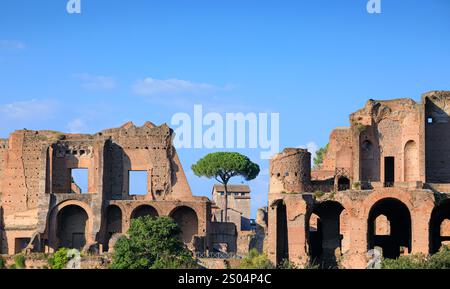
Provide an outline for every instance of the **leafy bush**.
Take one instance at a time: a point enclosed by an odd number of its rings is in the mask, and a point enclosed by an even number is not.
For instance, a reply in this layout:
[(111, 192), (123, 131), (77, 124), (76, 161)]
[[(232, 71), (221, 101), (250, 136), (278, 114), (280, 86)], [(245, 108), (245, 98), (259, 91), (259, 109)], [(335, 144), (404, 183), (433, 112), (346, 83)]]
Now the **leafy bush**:
[(176, 223), (170, 217), (164, 217), (154, 218), (149, 216), (133, 219), (128, 234), (129, 237), (120, 237), (115, 244), (111, 267), (113, 269), (182, 269), (199, 268), (195, 260), (179, 238), (180, 229)]
[(322, 166), (324, 157), (326, 154), (327, 153), (329, 144), (325, 145), (327, 146), (320, 148), (321, 149), (317, 150), (316, 155), (313, 160), (314, 165), (314, 169), (318, 169)]
[(426, 256), (422, 254), (415, 254), (406, 256), (402, 256), (397, 259), (383, 259), (382, 264), (382, 269), (450, 269), (450, 248), (444, 245), (439, 252), (435, 254), (430, 256)]
[(261, 254), (255, 249), (251, 249), (247, 256), (243, 259), (239, 267), (241, 269), (272, 269), (276, 267), (270, 262), (270, 261), (265, 254)]
[(443, 246), (439, 252), (431, 256), (428, 260), (428, 264), (427, 264), (429, 269), (450, 269), (450, 247), (446, 246)]
[(382, 261), (382, 265), (381, 265), (383, 269), (425, 269), (426, 267), (426, 256), (422, 254), (413, 254), (415, 255), (400, 256), (399, 258), (395, 259), (383, 259)]
[(0, 269), (5, 269), (6, 267), (6, 262), (0, 255)]
[(293, 263), (286, 259), (284, 260), (279, 264), (278, 263), (277, 269), (300, 269), (297, 265)]
[(20, 254), (18, 254), (14, 256), (14, 262), (15, 268), (20, 269), (24, 269), (26, 267), (25, 263), (25, 259), (24, 255)]
[(68, 257), (68, 253), (69, 249), (65, 248), (60, 248), (52, 257), (48, 259), (48, 263), (50, 268), (53, 269), (64, 269), (69, 261), (71, 259)]

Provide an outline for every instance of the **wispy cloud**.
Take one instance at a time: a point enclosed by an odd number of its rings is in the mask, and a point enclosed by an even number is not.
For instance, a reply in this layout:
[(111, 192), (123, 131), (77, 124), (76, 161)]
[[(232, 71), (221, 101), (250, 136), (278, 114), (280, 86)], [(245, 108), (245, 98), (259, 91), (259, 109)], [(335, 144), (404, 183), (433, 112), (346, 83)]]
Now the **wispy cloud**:
[(33, 119), (40, 118), (38, 119), (47, 118), (52, 116), (55, 110), (56, 105), (55, 101), (49, 100), (43, 100), (31, 99), (33, 100), (19, 101), (2, 105), (0, 105), (0, 114), (4, 117), (15, 120), (24, 120)]
[(161, 80), (148, 77), (143, 79), (137, 80), (132, 86), (132, 90), (135, 94), (144, 96), (163, 95), (192, 94), (201, 94), (215, 92), (228, 88), (229, 87), (222, 87), (206, 83), (198, 83), (186, 80), (175, 79), (171, 79)]
[(22, 50), (26, 48), (26, 46), (23, 42), (12, 40), (0, 40), (0, 47), (1, 49), (16, 50)]
[(111, 90), (117, 87), (117, 83), (113, 77), (97, 75), (94, 75), (86, 73), (81, 73), (83, 74), (77, 74), (73, 75), (74, 78), (80, 81), (81, 85), (82, 88), (88, 90), (93, 90), (97, 91), (101, 90), (105, 91), (106, 90)]
[(72, 120), (67, 124), (67, 126), (69, 133), (82, 133), (87, 131), (88, 130), (88, 126), (85, 119), (81, 118), (77, 118)]

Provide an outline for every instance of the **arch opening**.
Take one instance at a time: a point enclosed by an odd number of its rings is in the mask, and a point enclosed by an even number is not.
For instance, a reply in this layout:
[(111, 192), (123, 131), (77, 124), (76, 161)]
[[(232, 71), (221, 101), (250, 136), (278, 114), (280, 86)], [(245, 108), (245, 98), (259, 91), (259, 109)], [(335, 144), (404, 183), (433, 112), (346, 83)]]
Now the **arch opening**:
[(288, 234), (287, 219), (287, 211), (286, 206), (283, 200), (279, 200), (275, 205), (276, 215), (276, 263), (279, 264), (285, 260), (289, 260)]
[(177, 223), (181, 230), (180, 239), (185, 243), (190, 243), (193, 239), (194, 236), (198, 234), (198, 218), (196, 212), (191, 208), (184, 206), (175, 209), (169, 216)]
[(315, 206), (313, 212), (308, 221), (308, 232), (309, 254), (312, 264), (318, 265), (322, 268), (337, 268), (337, 259), (341, 254), (343, 236), (340, 231), (340, 216), (344, 208), (340, 203), (333, 201), (326, 201)]
[(67, 248), (72, 248), (80, 250), (86, 245), (86, 235), (87, 229), (88, 215), (84, 209), (79, 206), (75, 205), (70, 205), (63, 208), (59, 212), (57, 216), (57, 228), (58, 248), (64, 247)]
[(140, 217), (149, 216), (157, 218), (159, 215), (156, 209), (153, 207), (149, 205), (142, 205), (133, 210), (133, 211), (131, 215), (131, 219), (135, 219)]
[[(412, 233), (411, 226), (411, 216), (408, 207), (403, 203), (397, 199), (391, 198), (387, 198), (381, 200), (374, 204), (370, 210), (368, 220), (368, 250), (373, 249), (377, 247), (381, 248), (383, 256), (386, 258), (397, 259), (400, 255), (412, 252), (411, 251), (411, 237)], [(388, 227), (390, 233), (386, 235)], [(383, 221), (385, 227), (383, 230), (383, 225)]]
[(404, 181), (407, 182), (418, 181), (419, 177), (418, 176), (419, 167), (418, 156), (417, 146), (415, 142), (415, 141), (410, 140), (405, 144), (404, 153)]
[(430, 243), (430, 253), (433, 254), (438, 252), (442, 245), (450, 245), (450, 200), (446, 200), (446, 201), (435, 207), (431, 215), (430, 224)]
[(367, 182), (367, 183), (380, 181), (380, 155), (379, 148), (375, 145), (369, 140), (363, 140), (360, 146), (360, 170), (361, 175), (360, 178), (362, 182)]
[(106, 231), (106, 235), (105, 250), (108, 251), (109, 249), (109, 242), (111, 238), (114, 234), (122, 233), (122, 212), (120, 208), (118, 206), (114, 205), (110, 205), (107, 209), (106, 226), (107, 226)]

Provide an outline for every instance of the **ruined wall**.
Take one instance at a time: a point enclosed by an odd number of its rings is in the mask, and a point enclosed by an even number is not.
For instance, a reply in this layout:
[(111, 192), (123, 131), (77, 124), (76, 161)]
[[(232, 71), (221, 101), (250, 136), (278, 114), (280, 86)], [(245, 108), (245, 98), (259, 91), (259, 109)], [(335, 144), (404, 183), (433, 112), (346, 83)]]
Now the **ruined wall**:
[(323, 161), (323, 164), (321, 170), (325, 171), (329, 171), (335, 173), (336, 168), (344, 168), (350, 170), (352, 163), (352, 143), (351, 132), (350, 128), (345, 127), (341, 127), (333, 130), (330, 136), (329, 140), (328, 149)]
[(77, 169), (88, 169), (88, 191), (83, 193), (103, 193), (98, 191), (101, 180), (102, 171), (99, 172), (103, 157), (102, 152), (105, 144), (105, 140), (94, 140), (92, 136), (82, 135), (69, 135), (64, 137), (64, 140), (59, 140), (52, 145), (50, 157), (51, 167), (51, 173), (52, 193), (61, 194), (73, 193), (72, 186), (72, 179), (72, 170)]
[(10, 136), (8, 148), (9, 147), (3, 169), (2, 195), (3, 207), (6, 215), (10, 212), (22, 211), (37, 208), (39, 196), (45, 192), (47, 165), (47, 150), (49, 139), (46, 135), (33, 131), (17, 131)]
[(109, 148), (110, 159), (110, 183), (108, 187), (110, 196), (126, 198), (134, 192), (128, 192), (129, 184), (129, 171), (146, 171), (148, 174), (148, 189), (146, 199), (153, 200), (162, 200), (192, 197), (192, 195), (182, 168), (175, 150), (171, 142), (172, 132), (169, 127), (165, 125), (157, 127), (148, 122), (143, 127), (137, 127), (131, 123), (126, 124), (120, 128), (106, 130), (100, 133), (103, 136), (111, 138), (111, 144)]
[(435, 91), (423, 95), (423, 101), (425, 105), (425, 117), (426, 167), (426, 181), (432, 183), (450, 183), (450, 92)]
[(306, 149), (300, 149), (288, 148), (270, 160), (270, 178), (269, 193), (291, 193), (308, 191), (308, 187), (311, 183), (311, 155)]
[[(423, 118), (421, 106), (410, 99), (397, 99), (386, 101), (369, 100), (364, 108), (351, 115), (350, 119), (351, 121), (355, 147), (353, 151), (354, 156), (353, 161), (353, 172), (361, 181), (382, 182), (388, 181), (393, 182), (418, 181), (423, 179), (424, 175), (422, 162), (420, 153), (424, 146), (423, 139), (423, 130), (421, 124)], [(389, 171), (391, 170), (389, 161), (385, 158), (393, 158), (393, 176), (392, 181)]]
[[(17, 131), (11, 134), (9, 140), (0, 140), (0, 219), (3, 230), (1, 234), (1, 253), (13, 254), (23, 249), (42, 252), (52, 252), (62, 244), (67, 244), (76, 234), (80, 240), (77, 244), (87, 250), (101, 250), (101, 244), (107, 246), (110, 236), (119, 229), (108, 226), (108, 206), (112, 201), (129, 202), (133, 210), (142, 205), (147, 205), (152, 202), (161, 203), (161, 215), (172, 216), (184, 229), (183, 239), (198, 250), (202, 250), (210, 243), (207, 237), (211, 218), (211, 204), (206, 197), (193, 197), (176, 151), (172, 145), (172, 130), (166, 125), (157, 127), (148, 122), (139, 128), (130, 122), (119, 128), (109, 129), (93, 135), (67, 134), (51, 131)], [(146, 196), (132, 196), (129, 191), (128, 174), (130, 170), (146, 171), (148, 175), (148, 191)], [(79, 168), (88, 169), (88, 190), (83, 193), (72, 180), (72, 171)], [(64, 219), (62, 213), (70, 206), (86, 213), (87, 221), (75, 216)], [(120, 204), (119, 206), (124, 213), (121, 220), (122, 232), (128, 229), (133, 211), (128, 211)], [(85, 243), (82, 239), (79, 222), (85, 223)]]
[[(370, 248), (370, 229), (368, 225), (369, 216), (372, 208), (382, 200), (396, 200), (407, 208), (411, 218), (411, 233), (410, 237), (411, 251), (405, 253), (429, 253), (429, 223), (432, 211), (435, 206), (433, 192), (426, 190), (406, 190), (395, 188), (381, 188), (370, 191), (352, 191), (338, 192), (331, 201), (327, 196), (318, 198), (311, 194), (272, 194), (269, 201), (271, 205), (269, 209), (268, 244), (267, 254), (274, 263), (277, 259), (277, 238), (278, 228), (276, 208), (281, 199), (287, 207), (287, 234), (289, 259), (296, 264), (303, 265), (310, 261), (311, 237), (309, 229), (311, 225), (316, 231), (318, 220), (311, 217), (313, 212), (319, 205), (330, 201), (341, 205), (344, 209), (340, 214), (333, 217), (331, 221), (339, 224), (339, 232), (330, 231), (324, 233), (332, 235), (320, 245), (325, 249), (329, 247), (334, 249), (337, 241), (336, 237), (342, 238), (339, 248), (335, 251), (337, 263), (346, 268), (365, 268), (368, 260), (365, 255)], [(386, 223), (381, 226), (376, 233), (385, 234), (389, 231)]]

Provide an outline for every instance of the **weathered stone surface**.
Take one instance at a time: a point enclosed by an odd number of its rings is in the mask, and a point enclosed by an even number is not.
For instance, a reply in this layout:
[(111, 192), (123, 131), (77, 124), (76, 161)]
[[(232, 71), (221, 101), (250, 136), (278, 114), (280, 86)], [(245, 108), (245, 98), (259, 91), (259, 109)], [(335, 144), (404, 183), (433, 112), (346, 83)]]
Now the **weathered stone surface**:
[[(196, 242), (196, 248), (201, 250), (208, 246), (209, 239), (205, 238), (208, 234), (211, 217), (211, 204), (207, 198), (193, 196), (176, 152), (172, 144), (172, 130), (166, 125), (156, 126), (148, 122), (140, 127), (128, 123), (119, 128), (108, 129), (93, 135), (77, 134), (68, 134), (51, 131), (38, 131), (22, 130), (12, 133), (8, 140), (0, 140), (0, 213), (1, 253), (14, 254), (28, 247), (35, 251), (51, 252), (63, 245), (80, 248), (108, 249), (111, 236), (126, 232), (130, 224), (130, 220), (139, 209), (140, 214), (154, 213), (173, 217), (182, 228), (185, 242), (190, 243), (199, 236), (202, 243)], [(129, 171), (146, 171), (148, 176), (146, 195), (134, 195), (129, 190)], [(72, 181), (72, 169), (88, 169), (88, 191), (84, 192)]]
[[(289, 148), (271, 159), (268, 220), (268, 243), (267, 254), (274, 263), (286, 258), (297, 264), (304, 264), (308, 261), (314, 260), (324, 267), (366, 268), (368, 260), (365, 255), (369, 249), (379, 248), (387, 258), (394, 258), (404, 254), (419, 253), (434, 253), (450, 239), (450, 203), (449, 199), (450, 191), (450, 128), (450, 92), (434, 91), (423, 95), (421, 104), (409, 99), (369, 100), (364, 108), (350, 115), (350, 128), (336, 128), (331, 134), (328, 149), (322, 165), (309, 174), (310, 166), (306, 151)], [(298, 175), (299, 170), (306, 173)]]

